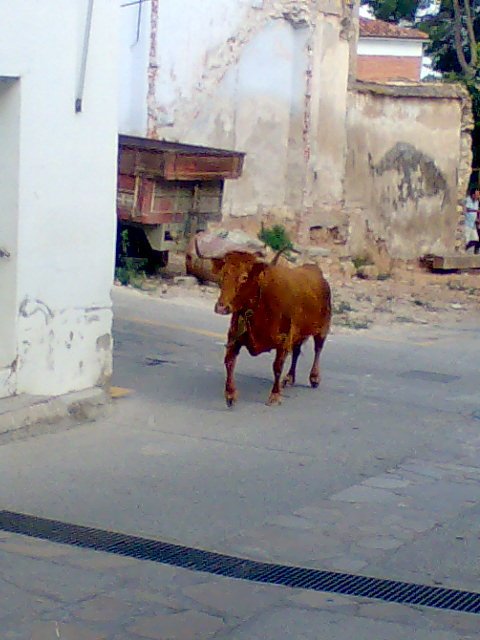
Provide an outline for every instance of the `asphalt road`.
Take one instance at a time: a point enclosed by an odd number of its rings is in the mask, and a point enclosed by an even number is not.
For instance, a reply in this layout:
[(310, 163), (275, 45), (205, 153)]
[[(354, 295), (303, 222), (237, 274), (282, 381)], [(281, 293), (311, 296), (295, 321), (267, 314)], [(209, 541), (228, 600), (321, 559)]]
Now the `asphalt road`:
[[(379, 478), (388, 471), (400, 480), (423, 465), (455, 463), (480, 467), (480, 376), (478, 368), (480, 329), (460, 324), (454, 327), (403, 325), (387, 330), (333, 330), (321, 358), (323, 379), (318, 390), (307, 386), (312, 354), (310, 346), (298, 363), (298, 386), (286, 392), (282, 406), (265, 406), (271, 384), (272, 354), (253, 358), (242, 352), (236, 374), (241, 399), (232, 411), (223, 401), (223, 347), (229, 319), (215, 316), (209, 303), (159, 300), (131, 290), (114, 289), (115, 385), (132, 389), (132, 395), (116, 401), (110, 416), (100, 422), (6, 444), (0, 448), (1, 483), (0, 500), (3, 508), (131, 533), (155, 537), (204, 548), (261, 557), (266, 528), (295, 523), (300, 512), (323, 507), (332, 496)], [(435, 520), (423, 534), (410, 537), (401, 548), (372, 547), (361, 565), (367, 573), (399, 579), (413, 579), (478, 589), (479, 531), (480, 503), (475, 500), (480, 485), (467, 478), (432, 488), (430, 494), (422, 489), (407, 498), (415, 515), (435, 507)], [(280, 537), (277, 556), (273, 552), (267, 557), (294, 563), (325, 566), (321, 555), (303, 553), (301, 534), (289, 545)], [(354, 539), (356, 524), (347, 512), (345, 526)], [(459, 486), (469, 509), (457, 508)], [(344, 503), (361, 511), (362, 499)], [(372, 506), (372, 493), (367, 496), (367, 505)]]

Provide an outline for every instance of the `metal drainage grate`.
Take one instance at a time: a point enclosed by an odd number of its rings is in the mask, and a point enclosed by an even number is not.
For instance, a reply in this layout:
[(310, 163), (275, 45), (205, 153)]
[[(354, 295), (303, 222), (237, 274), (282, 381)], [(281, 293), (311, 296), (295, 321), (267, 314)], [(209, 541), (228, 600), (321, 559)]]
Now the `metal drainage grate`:
[(398, 374), (400, 378), (401, 377), (411, 379), (415, 379), (428, 381), (432, 382), (447, 383), (460, 379), (460, 376), (456, 375), (446, 374), (421, 370), (412, 370)]
[(350, 574), (259, 562), (150, 539), (93, 528), (7, 511), (0, 511), (0, 530), (16, 533), (54, 542), (150, 561), (227, 577), (304, 589), (377, 599), (384, 601), (480, 614), (480, 593), (464, 591)]

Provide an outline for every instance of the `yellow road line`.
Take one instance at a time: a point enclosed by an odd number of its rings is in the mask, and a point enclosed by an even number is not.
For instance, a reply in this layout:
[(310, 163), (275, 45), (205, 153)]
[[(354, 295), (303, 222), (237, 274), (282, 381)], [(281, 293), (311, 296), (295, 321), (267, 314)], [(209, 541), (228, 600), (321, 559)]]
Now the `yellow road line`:
[[(132, 317), (123, 319), (136, 323), (154, 327), (181, 331), (212, 338), (226, 340), (227, 328), (225, 333), (221, 333), (174, 323), (165, 323), (138, 317)], [(377, 336), (369, 335), (365, 335), (367, 339), (398, 344), (404, 344), (427, 347), (438, 343), (438, 340), (419, 341)], [(343, 334), (338, 333), (337, 335), (356, 335), (347, 333)]]
[(129, 318), (124, 318), (128, 321), (150, 326), (174, 330), (178, 330), (203, 336), (221, 339), (225, 340), (226, 336), (227, 330), (223, 333), (215, 332), (207, 330), (190, 327), (181, 324), (165, 323), (138, 317), (133, 317)]
[(426, 341), (416, 341), (413, 339), (409, 340), (392, 338), (387, 337), (373, 336), (365, 336), (369, 339), (379, 341), (392, 343), (399, 344), (407, 344), (411, 346), (415, 345), (416, 346), (431, 346), (439, 342), (434, 340)]
[(115, 386), (111, 386), (109, 392), (110, 390), (110, 396), (113, 400), (114, 399), (122, 398), (129, 395), (133, 393), (133, 389)]

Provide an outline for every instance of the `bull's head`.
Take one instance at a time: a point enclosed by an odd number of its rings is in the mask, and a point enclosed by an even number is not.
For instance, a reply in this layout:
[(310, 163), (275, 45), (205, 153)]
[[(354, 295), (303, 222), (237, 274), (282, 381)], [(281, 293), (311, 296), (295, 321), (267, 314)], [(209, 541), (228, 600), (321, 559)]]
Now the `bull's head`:
[(215, 306), (215, 312), (222, 315), (227, 315), (239, 310), (252, 303), (257, 296), (261, 278), (266, 265), (258, 260), (256, 256), (248, 253), (233, 252), (228, 254), (222, 259), (212, 259), (213, 271), (219, 276), (220, 286), (220, 295)]

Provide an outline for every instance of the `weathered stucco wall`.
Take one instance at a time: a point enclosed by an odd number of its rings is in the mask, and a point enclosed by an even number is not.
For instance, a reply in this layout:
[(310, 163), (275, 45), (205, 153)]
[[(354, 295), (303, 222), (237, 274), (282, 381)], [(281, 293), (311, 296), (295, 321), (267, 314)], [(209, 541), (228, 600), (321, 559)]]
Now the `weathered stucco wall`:
[[(287, 221), (302, 233), (308, 226), (307, 219), (315, 210), (317, 217), (339, 209), (342, 197), (346, 142), (345, 127), (346, 93), (349, 63), (350, 5), (340, 0), (208, 0), (197, 4), (183, 0), (173, 3), (151, 1), (149, 9), (148, 95), (134, 97), (147, 103), (147, 120), (144, 136), (245, 151), (247, 155), (241, 180), (227, 182), (224, 197), (224, 218), (233, 218), (235, 224), (247, 225), (268, 214)], [(121, 133), (138, 133), (144, 122), (142, 109), (126, 106), (129, 90), (125, 89), (122, 108)], [(145, 73), (144, 59), (137, 48), (147, 46), (144, 32), (132, 51), (124, 50), (125, 68)], [(122, 14), (123, 22), (138, 21), (138, 13)], [(131, 83), (127, 74), (121, 82)]]
[(379, 245), (383, 245), (391, 257), (409, 259), (428, 253), (441, 253), (453, 251), (456, 245), (459, 216), (458, 207), (459, 199), (464, 196), (470, 170), (468, 98), (463, 89), (453, 86), (437, 85), (411, 86), (371, 85), (359, 83), (349, 92), (347, 121), (348, 151), (346, 170), (345, 205), (349, 215), (347, 237), (351, 253), (362, 253), (365, 249), (365, 238), (369, 238)]
[[(200, 4), (184, 0), (168, 3), (152, 0), (139, 18), (138, 10), (122, 9), (125, 30), (131, 20), (129, 40), (122, 42), (126, 73), (122, 76), (124, 100), (121, 132), (208, 146), (217, 146), (246, 152), (243, 176), (237, 181), (226, 181), (223, 206), (224, 224), (257, 231), (260, 220), (283, 222), (299, 241), (308, 241), (312, 229), (345, 244), (346, 251), (363, 252), (372, 240), (397, 257), (415, 257), (428, 251), (449, 251), (458, 241), (458, 200), (464, 195), (469, 171), (470, 145), (467, 95), (457, 88), (424, 86), (387, 86), (356, 83), (356, 54), (358, 34), (358, 0), (205, 0)], [(132, 95), (131, 75), (144, 93)], [(134, 31), (138, 36), (131, 48)]]
[(70, 0), (61, 11), (54, 0), (33, 3), (23, 1), (0, 4), (0, 75), (3, 79), (0, 97), (0, 133), (6, 128), (9, 134), (1, 137), (0, 168), (7, 168), (6, 179), (0, 179), (0, 227), (7, 229), (0, 246), (8, 250), (9, 258), (0, 260), (0, 308), (7, 308), (9, 312), (0, 314), (0, 341), (4, 344), (0, 364), (0, 396), (24, 392), (35, 394), (55, 395), (104, 383), (111, 374), (111, 289), (114, 265), (117, 137), (117, 5), (110, 2), (94, 2), (81, 112), (76, 112), (75, 104), (79, 82), (88, 3), (83, 0)]

